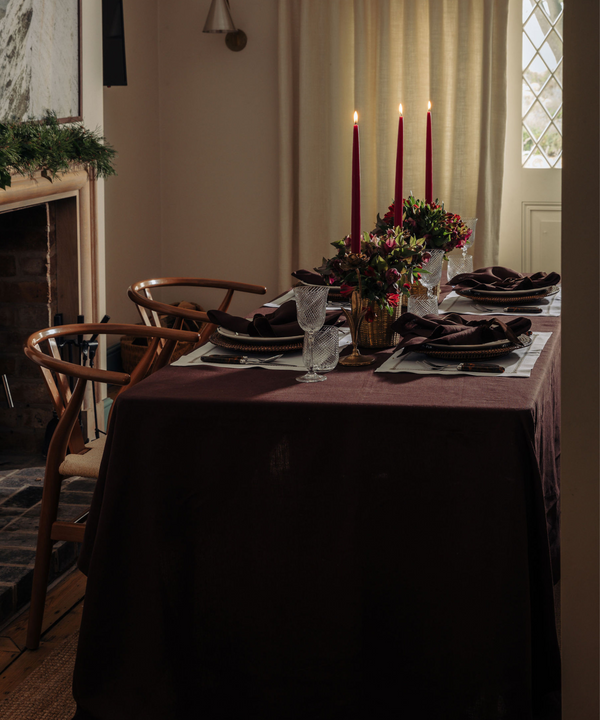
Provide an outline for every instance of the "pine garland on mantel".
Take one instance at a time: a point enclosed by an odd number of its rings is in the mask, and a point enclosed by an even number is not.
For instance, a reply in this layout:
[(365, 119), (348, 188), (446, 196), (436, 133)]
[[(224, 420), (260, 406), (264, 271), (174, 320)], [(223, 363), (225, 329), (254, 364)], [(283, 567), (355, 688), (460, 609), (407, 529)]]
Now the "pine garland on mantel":
[(41, 171), (42, 175), (52, 180), (57, 174), (80, 168), (86, 169), (92, 177), (105, 177), (116, 174), (112, 164), (116, 152), (97, 131), (92, 131), (84, 127), (82, 123), (59, 124), (55, 114), (49, 112), (41, 121), (19, 122), (0, 122), (0, 188), (5, 189), (11, 186), (11, 178), (15, 173), (30, 177), (37, 171)]

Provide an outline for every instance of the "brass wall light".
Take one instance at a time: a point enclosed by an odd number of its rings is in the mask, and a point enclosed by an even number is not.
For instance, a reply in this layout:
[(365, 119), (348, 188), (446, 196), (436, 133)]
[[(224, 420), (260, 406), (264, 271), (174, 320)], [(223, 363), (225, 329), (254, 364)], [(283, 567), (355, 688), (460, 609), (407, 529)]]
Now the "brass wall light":
[(203, 32), (208, 33), (226, 33), (225, 41), (228, 48), (235, 52), (243, 50), (247, 43), (247, 36), (242, 30), (237, 29), (232, 19), (228, 0), (212, 0), (211, 4)]

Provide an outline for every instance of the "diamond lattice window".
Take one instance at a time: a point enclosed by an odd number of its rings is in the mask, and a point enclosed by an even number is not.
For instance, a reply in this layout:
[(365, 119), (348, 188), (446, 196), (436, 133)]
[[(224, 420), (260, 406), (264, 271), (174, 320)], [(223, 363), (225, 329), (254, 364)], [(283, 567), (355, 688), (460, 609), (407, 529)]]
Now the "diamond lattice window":
[(523, 0), (522, 123), (522, 162), (524, 168), (560, 168), (562, 152), (562, 116), (563, 110), (562, 87), (563, 52), (563, 0)]

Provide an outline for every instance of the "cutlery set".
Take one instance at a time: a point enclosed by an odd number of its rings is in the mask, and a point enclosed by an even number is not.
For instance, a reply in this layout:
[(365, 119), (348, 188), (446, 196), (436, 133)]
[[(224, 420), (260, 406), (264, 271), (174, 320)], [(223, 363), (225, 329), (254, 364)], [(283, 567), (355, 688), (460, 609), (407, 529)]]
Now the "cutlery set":
[(223, 364), (252, 365), (276, 364), (282, 366), (293, 367), (297, 367), (297, 365), (292, 363), (283, 363), (275, 362), (284, 355), (280, 354), (266, 358), (258, 358), (246, 356), (230, 355), (217, 354), (213, 355), (208, 354), (202, 356), (201, 359), (204, 362)]

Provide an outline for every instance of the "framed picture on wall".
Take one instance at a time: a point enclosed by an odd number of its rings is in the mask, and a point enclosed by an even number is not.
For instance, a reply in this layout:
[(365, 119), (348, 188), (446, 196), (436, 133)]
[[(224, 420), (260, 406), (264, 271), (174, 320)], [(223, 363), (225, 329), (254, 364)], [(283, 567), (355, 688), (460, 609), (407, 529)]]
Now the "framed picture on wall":
[(0, 0), (0, 121), (39, 119), (52, 110), (62, 122), (82, 120), (81, 89), (81, 0)]

